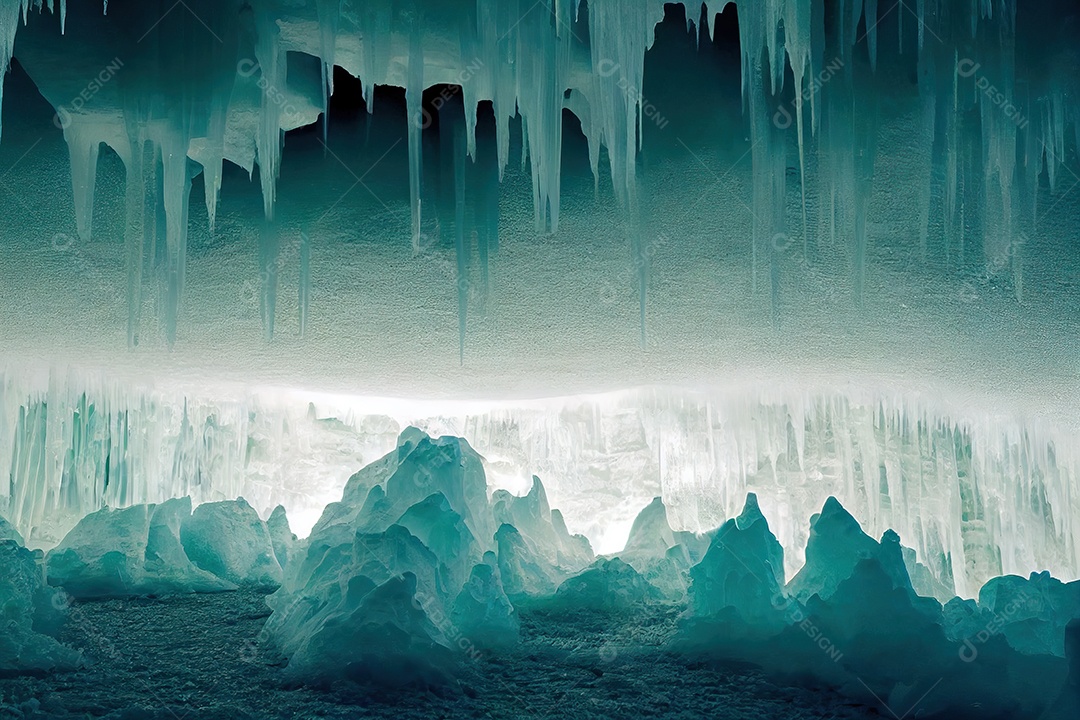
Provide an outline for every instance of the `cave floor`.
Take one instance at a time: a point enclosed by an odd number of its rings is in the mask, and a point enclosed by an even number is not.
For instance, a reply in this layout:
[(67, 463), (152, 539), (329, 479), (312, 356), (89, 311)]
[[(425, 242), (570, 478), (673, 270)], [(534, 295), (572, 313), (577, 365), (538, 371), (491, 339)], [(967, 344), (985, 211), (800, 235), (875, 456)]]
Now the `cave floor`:
[(75, 606), (61, 640), (84, 651), (91, 664), (78, 672), (0, 678), (0, 720), (40, 718), (109, 718), (113, 720), (182, 720), (264, 718), (615, 718), (712, 718), (717, 719), (784, 718), (814, 720), (892, 717), (886, 712), (853, 704), (828, 689), (815, 690), (775, 683), (754, 667), (701, 662), (663, 650), (662, 645), (675, 629), (678, 612), (669, 608), (629, 614), (561, 610), (543, 606), (521, 607), (522, 643), (512, 651), (477, 653), (448, 685), (424, 689), (376, 689), (344, 682), (323, 688), (298, 687), (287, 680), (285, 670), (259, 652), (256, 640), (269, 612), (262, 594), (242, 591), (224, 594), (84, 602)]

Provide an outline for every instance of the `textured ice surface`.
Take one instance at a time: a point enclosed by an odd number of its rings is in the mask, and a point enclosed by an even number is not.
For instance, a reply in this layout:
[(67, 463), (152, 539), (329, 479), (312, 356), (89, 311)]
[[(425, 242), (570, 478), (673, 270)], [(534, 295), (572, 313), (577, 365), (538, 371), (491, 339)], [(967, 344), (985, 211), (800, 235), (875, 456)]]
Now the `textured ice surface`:
[(49, 582), (77, 598), (88, 598), (195, 592), (211, 592), (234, 589), (235, 585), (194, 565), (180, 543), (181, 526), (191, 515), (190, 498), (170, 500), (158, 505), (137, 505), (122, 509), (103, 509), (85, 516), (45, 558)]
[(226, 582), (240, 586), (274, 589), (281, 584), (282, 572), (267, 525), (242, 497), (234, 501), (223, 501), (199, 505), (181, 524), (179, 535), (185, 552), (192, 563)]

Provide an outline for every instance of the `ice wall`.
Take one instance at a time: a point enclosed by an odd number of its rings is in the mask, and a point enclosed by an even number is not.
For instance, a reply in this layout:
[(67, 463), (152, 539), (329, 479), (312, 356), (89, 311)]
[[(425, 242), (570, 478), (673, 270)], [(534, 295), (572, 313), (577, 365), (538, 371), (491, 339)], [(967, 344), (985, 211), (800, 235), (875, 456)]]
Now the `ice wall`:
[(283, 392), (199, 391), (123, 383), (81, 373), (55, 371), (46, 381), (6, 373), (0, 386), (0, 466), (10, 468), (11, 485), (0, 487), (0, 509), (34, 545), (51, 545), (82, 515), (105, 505), (116, 507), (191, 495), (196, 503), (244, 496), (265, 518), (278, 503), (286, 507), (297, 531), (305, 534), (327, 503), (338, 498), (349, 475), (394, 448), (399, 430), (412, 423), (431, 433), (463, 435), (484, 457), (490, 486), (525, 494), (538, 474), (573, 532), (585, 533), (601, 553), (621, 549), (636, 514), (656, 496), (662, 496), (675, 529), (710, 530), (738, 513), (747, 492), (756, 492), (787, 558), (789, 577), (801, 566), (811, 516), (831, 494), (840, 500), (874, 537), (892, 527), (939, 579), (967, 597), (992, 575), (1048, 570), (1062, 579), (1080, 576), (1080, 497), (1076, 435), (1007, 418), (950, 413), (929, 404), (904, 402), (885, 393), (697, 393), (672, 389), (642, 389), (598, 396), (498, 403), (409, 402)]
[[(336, 65), (362, 81), (367, 110), (374, 111), (375, 85), (405, 88), (412, 250), (418, 252), (433, 198), (423, 182), (425, 136), (434, 115), (453, 120), (453, 141), (427, 145), (446, 159), (460, 222), (455, 221), (459, 320), (465, 328), (470, 265), (475, 251), (486, 275), (491, 218), (474, 218), (473, 203), (484, 194), (463, 172), (463, 155), (501, 175), (509, 159), (510, 119), (520, 118), (531, 181), (536, 231), (555, 232), (559, 226), (564, 107), (580, 118), (594, 175), (605, 147), (614, 196), (626, 207), (625, 228), (644, 325), (650, 243), (641, 236), (637, 174), (647, 118), (657, 111), (643, 95), (644, 59), (666, 10), (661, 0), (562, 2), (554, 0), (414, 0), (398, 3), (346, 0), (189, 2), (179, 8), (166, 0), (116, 0), (105, 7), (2, 0), (0, 62), (7, 63), (21, 15), (16, 54), (52, 105), (69, 144), (79, 233), (90, 236), (98, 146), (105, 142), (123, 158), (128, 174), (128, 338), (137, 342), (145, 271), (166, 287), (160, 313), (173, 343), (183, 297), (191, 175), (205, 174), (208, 215), (213, 225), (224, 158), (259, 174), (266, 219), (273, 219), (285, 131), (315, 122), (327, 109)], [(751, 142), (753, 287), (770, 296), (776, 315), (782, 289), (794, 281), (781, 272), (780, 251), (793, 245), (809, 256), (819, 244), (845, 247), (854, 298), (860, 302), (866, 281), (871, 193), (890, 178), (877, 151), (883, 122), (901, 120), (910, 138), (906, 150), (920, 167), (920, 252), (943, 252), (954, 269), (980, 253), (1022, 300), (1025, 272), (1045, 214), (1038, 204), (1041, 175), (1055, 192), (1064, 176), (1068, 127), (1080, 130), (1074, 30), (1066, 0), (1038, 8), (1008, 0), (959, 3), (937, 0), (890, 4), (869, 0), (755, 0), (737, 4), (744, 108)], [(260, 259), (264, 328), (272, 336), (278, 262), (276, 244), (268, 242)], [(731, 2), (686, 6), (691, 31), (708, 39), (715, 16)], [(491, 101), (497, 133), (493, 152), (477, 146), (477, 104)], [(424, 105), (424, 90), (446, 85), (454, 102)], [(312, 58), (321, 69), (316, 78), (300, 70), (299, 56)], [(798, 168), (797, 185), (787, 178), (789, 167)]]

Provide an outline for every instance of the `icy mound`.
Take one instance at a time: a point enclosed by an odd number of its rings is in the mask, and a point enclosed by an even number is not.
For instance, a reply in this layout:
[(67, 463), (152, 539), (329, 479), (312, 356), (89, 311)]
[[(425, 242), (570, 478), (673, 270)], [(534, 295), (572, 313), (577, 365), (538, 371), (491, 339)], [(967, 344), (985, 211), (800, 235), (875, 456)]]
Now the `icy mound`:
[(556, 598), (563, 606), (604, 611), (623, 611), (664, 600), (664, 595), (633, 568), (618, 558), (598, 560), (593, 567), (566, 581), (557, 589)]
[(0, 541), (11, 540), (15, 541), (18, 545), (24, 545), (24, 541), (20, 533), (2, 516), (0, 516)]
[(522, 596), (548, 596), (555, 592), (557, 586), (556, 579), (559, 573), (539, 556), (532, 547), (515, 527), (509, 524), (502, 524), (495, 535), (497, 547), (498, 566), (506, 591), (511, 598)]
[(418, 602), (416, 576), (407, 571), (372, 588), (356, 582), (350, 583), (347, 601), (325, 615), (301, 644), (289, 663), (290, 670), (321, 679), (340, 677), (357, 680), (369, 680), (390, 685), (410, 684), (420, 680), (436, 681), (440, 675), (436, 668), (449, 662), (450, 651), (435, 639), (442, 636)]
[(72, 669), (80, 663), (80, 654), (62, 645), (45, 632), (56, 633), (62, 621), (59, 610), (63, 603), (44, 582), (41, 568), (35, 560), (34, 554), (11, 539), (0, 539), (0, 611), (3, 621), (3, 630), (0, 634), (0, 673)]
[(980, 591), (978, 602), (953, 597), (943, 608), (943, 625), (948, 637), (962, 644), (962, 654), (971, 658), (977, 657), (983, 645), (993, 639), (1004, 638), (1009, 646), (1022, 653), (1032, 655), (1044, 654), (1062, 657), (1066, 654), (1065, 639), (1067, 626), (1073, 619), (1080, 619), (1080, 581), (1063, 583), (1046, 573), (1034, 573), (1028, 578), (1006, 576), (990, 579)]
[(550, 508), (545, 488), (539, 477), (533, 476), (533, 484), (528, 494), (518, 498), (504, 490), (497, 490), (492, 497), (493, 514), (497, 523), (510, 525), (516, 528), (532, 551), (550, 565), (566, 573), (571, 574), (580, 570), (592, 562), (594, 556), (588, 540), (582, 535), (570, 535), (559, 511)]
[(242, 497), (234, 501), (226, 501), (202, 504), (184, 521), (180, 529), (180, 539), (187, 555), (196, 566), (229, 583), (263, 589), (275, 589), (281, 584), (282, 574), (267, 525)]
[(910, 581), (904, 561), (888, 551), (893, 546), (880, 544), (864, 533), (857, 520), (841, 506), (834, 497), (829, 497), (820, 513), (812, 516), (809, 539), (806, 548), (806, 563), (786, 587), (788, 594), (804, 602), (815, 594), (824, 599), (830, 598), (841, 582), (850, 577), (860, 561), (877, 558), (892, 580), (893, 587), (910, 587)]
[(783, 549), (769, 529), (767, 521), (761, 513), (755, 495), (751, 492), (739, 517), (726, 521), (713, 536), (709, 548), (701, 562), (691, 569), (690, 601), (693, 615), (700, 618), (738, 619), (747, 623), (772, 625), (780, 621), (777, 606), (784, 583)]
[(194, 592), (212, 592), (235, 589), (235, 585), (195, 566), (189, 559), (180, 541), (181, 527), (191, 514), (191, 498), (168, 500), (160, 505), (139, 505), (117, 510), (106, 508), (84, 517), (46, 557), (49, 584), (61, 586), (71, 595), (78, 598), (117, 597), (146, 594), (164, 594)]
[(675, 645), (686, 650), (759, 664), (771, 672), (830, 684), (863, 703), (884, 702), (918, 716), (985, 717), (972, 708), (991, 708), (1002, 717), (1036, 717), (1053, 702), (1056, 714), (1075, 707), (1074, 681), (1067, 680), (1062, 652), (1069, 652), (1066, 625), (1080, 610), (1077, 583), (1063, 584), (1044, 574), (1029, 578), (999, 577), (985, 584), (978, 603), (955, 598), (943, 609), (936, 599), (918, 596), (912, 586), (899, 536), (887, 530), (879, 543), (863, 533), (857, 521), (832, 498), (812, 520), (804, 568), (791, 580), (787, 597), (778, 591), (783, 577), (773, 572), (783, 558), (751, 495), (742, 515), (719, 528), (703, 561), (691, 569), (690, 607)]
[(481, 459), (464, 441), (449, 437), (433, 439), (412, 427), (402, 433), (396, 450), (352, 476), (340, 502), (330, 504), (308, 537), (289, 561), (281, 589), (267, 600), (274, 612), (264, 629), (268, 643), (288, 659), (290, 672), (304, 679), (376, 677), (387, 668), (395, 668), (396, 679), (421, 680), (455, 652), (470, 652), (477, 647), (506, 645), (517, 638), (518, 621), (496, 570), (494, 521), (488, 501)]
[(297, 537), (291, 530), (284, 506), (278, 505), (272, 512), (267, 522), (267, 529), (270, 535), (275, 557), (281, 568), (285, 568), (292, 553), (297, 543)]
[(658, 496), (639, 513), (633, 524), (625, 548), (617, 556), (634, 568), (651, 584), (662, 592), (665, 599), (678, 602), (686, 598), (689, 581), (689, 568), (700, 562), (708, 548), (710, 540), (709, 536), (671, 530), (666, 507)]
[(494, 563), (494, 554), (488, 552), (484, 562), (474, 566), (469, 578), (454, 603), (451, 619), (467, 642), (482, 648), (497, 648), (512, 645), (517, 642), (520, 628), (520, 621), (504, 590)]

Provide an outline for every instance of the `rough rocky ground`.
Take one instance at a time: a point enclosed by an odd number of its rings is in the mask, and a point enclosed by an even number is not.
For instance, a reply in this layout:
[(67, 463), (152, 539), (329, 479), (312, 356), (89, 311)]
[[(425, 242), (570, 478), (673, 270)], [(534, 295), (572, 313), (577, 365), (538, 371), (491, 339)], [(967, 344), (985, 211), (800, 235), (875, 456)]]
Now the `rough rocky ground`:
[(541, 606), (522, 608), (522, 644), (508, 653), (478, 653), (448, 686), (423, 689), (376, 689), (344, 683), (325, 688), (296, 687), (287, 680), (284, 669), (259, 651), (256, 639), (269, 613), (262, 595), (248, 591), (222, 594), (80, 603), (74, 607), (62, 640), (85, 651), (92, 665), (74, 673), (0, 678), (0, 720), (52, 718), (108, 718), (112, 720), (191, 720), (263, 718), (501, 718), (540, 720), (559, 718), (712, 718), (716, 719), (785, 718), (811, 720), (891, 717), (887, 711), (853, 705), (827, 690), (816, 691), (775, 684), (754, 668), (704, 663), (663, 651), (660, 644), (674, 631), (677, 612), (669, 609), (629, 615), (560, 610)]

